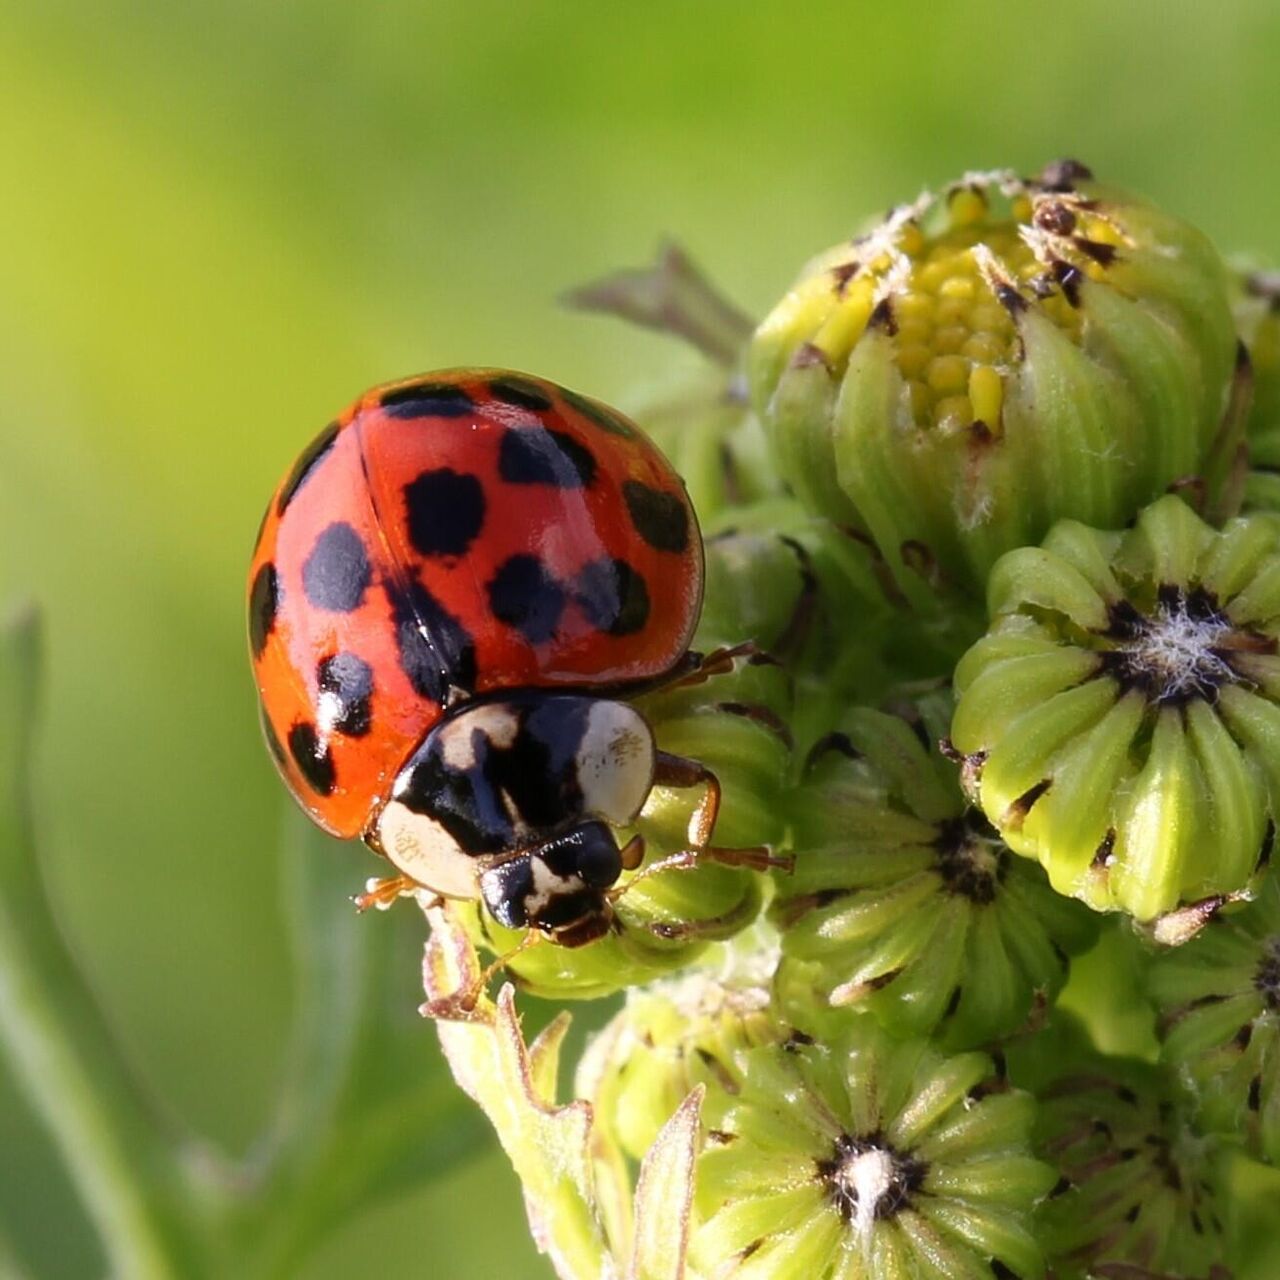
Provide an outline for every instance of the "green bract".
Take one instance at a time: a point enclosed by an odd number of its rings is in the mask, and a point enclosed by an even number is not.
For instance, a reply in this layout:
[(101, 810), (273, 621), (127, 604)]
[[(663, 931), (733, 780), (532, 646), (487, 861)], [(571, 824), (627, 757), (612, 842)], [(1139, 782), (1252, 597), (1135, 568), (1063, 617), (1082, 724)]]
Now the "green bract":
[(1267, 518), (1236, 518), (1218, 532), (1171, 495), (1145, 509), (1130, 532), (1099, 532), (1070, 520), (1057, 525), (1041, 547), (1011, 551), (994, 568), (987, 591), (992, 627), (957, 666), (952, 744), (967, 758), (963, 772), (969, 791), (1012, 849), (1042, 862), (1055, 888), (1102, 910), (1123, 910), (1146, 922), (1190, 903), (1205, 913), (1248, 885), (1266, 845), (1280, 795), (1280, 531)]
[(1158, 957), (1149, 975), (1150, 990), (1161, 1008), (1162, 1055), (1188, 1088), (1197, 1126), (1204, 1131), (1243, 1142), (1250, 1155), (1280, 1164), (1280, 881), (1269, 873), (1254, 903), (1226, 917), (1182, 947)]
[(944, 192), (895, 209), (882, 225), (815, 258), (755, 334), (749, 362), (753, 401), (767, 428), (779, 471), (808, 507), (870, 533), (908, 594), (923, 602), (948, 582), (976, 593), (1000, 553), (1037, 541), (1057, 518), (1072, 517), (1103, 525), (1118, 524), (1173, 482), (1203, 471), (1217, 479), (1220, 455), (1234, 442), (1218, 438), (1229, 401), (1236, 345), (1226, 271), (1209, 242), (1188, 225), (1128, 195), (1097, 184), (1083, 166), (1065, 161), (1026, 181), (1008, 172), (968, 175)]
[(938, 1032), (952, 1047), (974, 1047), (1019, 1029), (1038, 1001), (1053, 1000), (1066, 977), (1067, 956), (1088, 947), (1096, 932), (1089, 911), (1053, 892), (1040, 869), (1012, 855), (979, 810), (967, 806), (953, 765), (915, 734), (936, 742), (922, 721), (914, 727), (899, 717), (861, 707), (844, 715), (837, 729), (817, 742), (791, 803), (795, 873), (778, 876), (771, 918), (780, 931), (783, 958), (778, 977), (778, 996), (791, 1018), (810, 1031), (838, 1027), (851, 1011), (867, 1010), (896, 1035)]

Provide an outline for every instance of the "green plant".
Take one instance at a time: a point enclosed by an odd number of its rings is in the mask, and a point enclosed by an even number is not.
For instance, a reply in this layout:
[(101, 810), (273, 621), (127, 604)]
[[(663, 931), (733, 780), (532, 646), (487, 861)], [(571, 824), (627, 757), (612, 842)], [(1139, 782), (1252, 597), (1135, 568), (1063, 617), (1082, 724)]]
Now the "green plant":
[[(725, 786), (720, 841), (769, 845), (787, 861), (765, 872), (710, 863), (647, 878), (618, 899), (618, 929), (579, 951), (538, 944), (509, 957), (507, 982), (469, 1007), (455, 999), (521, 940), (475, 906), (417, 896), (429, 929), (423, 983), (453, 1077), (490, 1120), (523, 1185), (533, 1238), (562, 1278), (818, 1280), (1214, 1280), (1248, 1261), (1247, 1187), (1277, 1154), (1275, 827), (1280, 796), (1280, 552), (1264, 474), (1249, 473), (1245, 424), (1268, 465), (1270, 384), (1250, 419), (1242, 338), (1269, 359), (1273, 316), (1241, 307), (1214, 249), (1196, 231), (1064, 162), (1027, 181), (1008, 173), (971, 175), (816, 260), (755, 333), (679, 252), (570, 294), (570, 301), (691, 339), (710, 364), (634, 410), (683, 470), (709, 537), (701, 648), (755, 640), (771, 657), (643, 701), (661, 749), (705, 760)], [(170, 1131), (136, 1088), (50, 915), (22, 784), (36, 681), (38, 629), (28, 613), (2, 631), (0, 714), (16, 728), (0, 748), (0, 1039), (62, 1149), (115, 1272), (128, 1277), (285, 1276), (342, 1214), (459, 1152), (476, 1121), (416, 1075), (428, 1051), (421, 1027), (382, 1010), (387, 970), (408, 960), (422, 917), (407, 906), (358, 928), (347, 907), (347, 876), (296, 820), (287, 836), (288, 902), (303, 988), (288, 1086), (273, 1127), (246, 1162), (229, 1161)], [(560, 1101), (568, 1013), (529, 1034), (515, 989), (559, 1002), (627, 994), (578, 1061), (570, 1100)], [(656, 857), (681, 847), (688, 801), (659, 787), (636, 823)], [(1146, 1029), (1122, 1055), (1127, 1021)]]

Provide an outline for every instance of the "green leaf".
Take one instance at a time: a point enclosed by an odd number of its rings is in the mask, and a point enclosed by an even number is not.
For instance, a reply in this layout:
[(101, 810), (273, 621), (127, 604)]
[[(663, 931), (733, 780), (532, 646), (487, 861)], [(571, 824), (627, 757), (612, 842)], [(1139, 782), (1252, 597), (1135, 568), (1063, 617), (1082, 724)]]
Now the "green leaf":
[(206, 1274), (175, 1199), (185, 1184), (161, 1125), (126, 1069), (99, 1007), (61, 939), (37, 868), (26, 783), (39, 681), (39, 625), (33, 610), (19, 610), (0, 625), (0, 897), (0, 1050), (7, 1055), (18, 1083), (56, 1142), (77, 1190), (100, 1235), (113, 1272), (130, 1280), (188, 1280)]

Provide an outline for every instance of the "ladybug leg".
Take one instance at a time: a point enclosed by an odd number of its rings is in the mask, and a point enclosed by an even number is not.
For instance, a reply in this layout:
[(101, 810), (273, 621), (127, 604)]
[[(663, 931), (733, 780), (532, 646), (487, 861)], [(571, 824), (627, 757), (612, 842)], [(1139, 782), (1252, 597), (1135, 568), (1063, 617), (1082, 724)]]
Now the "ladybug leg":
[[(679, 788), (702, 787), (704, 792), (692, 811), (687, 832), (690, 848), (686, 853), (695, 861), (679, 865), (693, 865), (699, 860), (715, 861), (727, 865), (762, 870), (775, 867), (792, 870), (794, 858), (774, 856), (768, 847), (727, 848), (710, 845), (721, 802), (721, 788), (717, 775), (699, 761), (658, 751), (655, 758), (654, 784)], [(677, 865), (666, 858), (654, 866)], [(682, 858), (686, 854), (676, 854), (674, 858)]]
[(753, 641), (747, 641), (731, 647), (722, 646), (704, 655), (689, 655), (693, 665), (679, 670), (670, 681), (660, 686), (661, 691), (665, 692), (702, 683), (713, 676), (731, 673), (737, 658), (749, 659), (769, 656)]
[(496, 974), (507, 966), (518, 955), (538, 943), (546, 940), (546, 936), (535, 929), (528, 928), (519, 943), (489, 964), (467, 985), (446, 998), (430, 1001), (424, 1008), (424, 1012), (431, 1017), (446, 1020), (470, 1020), (481, 997)]
[(401, 896), (411, 896), (422, 887), (403, 874), (392, 877), (382, 878), (372, 878), (366, 882), (365, 892), (353, 897), (352, 900), (358, 912), (363, 912), (371, 908), (383, 911), (387, 910)]

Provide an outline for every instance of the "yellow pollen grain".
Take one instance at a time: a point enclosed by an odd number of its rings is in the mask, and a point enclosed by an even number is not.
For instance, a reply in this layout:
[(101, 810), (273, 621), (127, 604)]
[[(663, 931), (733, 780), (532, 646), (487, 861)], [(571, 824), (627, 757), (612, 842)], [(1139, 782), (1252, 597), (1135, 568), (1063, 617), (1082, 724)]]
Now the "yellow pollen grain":
[(969, 367), (968, 363), (964, 358), (957, 355), (939, 355), (931, 361), (926, 372), (927, 383), (932, 390), (941, 395), (963, 391), (967, 387)]
[(912, 222), (905, 225), (900, 232), (898, 246), (903, 252), (913, 256), (917, 255), (923, 250), (925, 243), (925, 238), (918, 224)]
[(925, 295), (917, 292), (906, 292), (893, 297), (893, 311), (899, 322), (911, 318), (922, 318), (927, 320), (931, 316), (933, 309), (933, 301)]
[(1003, 399), (1003, 379), (998, 371), (990, 365), (978, 364), (969, 371), (967, 391), (974, 419), (982, 421), (992, 426), (999, 422)]
[(909, 394), (913, 416), (919, 423), (927, 420), (931, 403), (931, 399), (928, 389), (920, 381), (910, 381), (908, 385)]
[(942, 327), (936, 330), (933, 336), (933, 346), (936, 351), (945, 354), (958, 354), (969, 336), (969, 330), (964, 325), (951, 325)]
[(971, 226), (985, 219), (988, 211), (987, 201), (981, 193), (971, 188), (961, 188), (951, 193), (948, 205), (948, 216), (953, 227)]
[(897, 355), (898, 365), (904, 375), (909, 378), (918, 378), (927, 366), (933, 354), (929, 347), (918, 343), (912, 343), (898, 347)]
[(993, 363), (1001, 359), (1006, 353), (1007, 344), (990, 332), (979, 332), (969, 337), (960, 349), (960, 353), (969, 359), (981, 363)]
[(971, 300), (975, 296), (976, 284), (973, 278), (969, 276), (952, 276), (940, 285), (938, 291), (939, 298), (952, 299)]
[(899, 341), (903, 343), (927, 343), (932, 333), (932, 326), (928, 318), (924, 316), (917, 315), (898, 318), (896, 306), (894, 315), (897, 320)]

